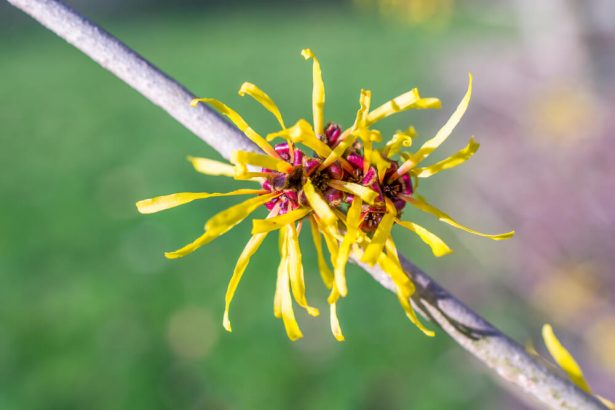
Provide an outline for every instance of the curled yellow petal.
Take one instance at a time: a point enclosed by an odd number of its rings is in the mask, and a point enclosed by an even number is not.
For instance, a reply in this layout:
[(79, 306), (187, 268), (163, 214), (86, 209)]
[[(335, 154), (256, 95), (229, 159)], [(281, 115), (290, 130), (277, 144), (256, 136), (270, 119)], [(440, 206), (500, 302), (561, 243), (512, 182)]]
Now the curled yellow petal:
[(445, 242), (436, 235), (419, 225), (415, 223), (409, 221), (405, 221), (397, 220), (397, 224), (417, 234), (421, 240), (429, 246), (436, 257), (439, 257), (451, 253), (452, 251)]
[(389, 116), (409, 109), (436, 109), (441, 107), (441, 103), (439, 99), (435, 98), (423, 98), (421, 97), (417, 88), (413, 88), (412, 90), (398, 96), (375, 109), (368, 114), (367, 123), (368, 126)]
[(347, 192), (360, 197), (361, 199), (369, 204), (373, 204), (373, 203), (378, 196), (378, 193), (370, 188), (356, 183), (348, 182), (340, 180), (329, 180), (327, 184), (331, 187), (341, 191)]
[(234, 294), (251, 258), (256, 252), (266, 237), (268, 233), (260, 233), (252, 236), (244, 248), (237, 262), (227, 289), (225, 297), (225, 308), (223, 320), (223, 326), (228, 332), (232, 331), (229, 315), (230, 304), (231, 304)]
[(311, 207), (318, 216), (325, 226), (331, 226), (337, 222), (337, 218), (329, 206), (323, 198), (322, 198), (321, 194), (317, 192), (310, 179), (308, 179), (303, 187), (304, 192), (309, 203)]
[(205, 233), (191, 243), (175, 251), (165, 253), (165, 257), (172, 259), (179, 258), (193, 252), (200, 247), (208, 243), (227, 232), (242, 221), (260, 206), (281, 194), (275, 193), (255, 197), (226, 209), (220, 212), (207, 221), (204, 228)]
[(389, 158), (396, 154), (403, 148), (407, 148), (411, 146), (413, 141), (417, 134), (415, 127), (410, 127), (404, 131), (397, 131), (391, 139), (386, 145), (384, 149), (384, 156)]
[(308, 48), (302, 50), (301, 54), (306, 60), (313, 59), (313, 84), (312, 99), (313, 119), (314, 129), (318, 135), (324, 135), (324, 117), (325, 95), (325, 90), (320, 63), (311, 50)]
[(348, 261), (352, 245), (355, 243), (357, 234), (361, 219), (362, 202), (360, 196), (355, 196), (347, 213), (346, 222), (346, 232), (339, 248), (334, 266), (334, 275), (335, 287), (341, 296), (344, 297), (347, 295), (347, 290), (346, 275), (345, 271), (347, 262)]
[(255, 85), (248, 82), (244, 82), (240, 88), (239, 92), (238, 92), (240, 96), (248, 95), (255, 99), (259, 103), (266, 109), (273, 114), (279, 123), (282, 129), (286, 128), (280, 111), (278, 107), (268, 94)]
[(253, 222), (252, 234), (264, 232), (268, 232), (279, 229), (300, 219), (309, 214), (312, 210), (306, 207), (302, 207), (278, 216), (265, 219), (253, 219), (252, 224)]
[(297, 230), (293, 223), (286, 226), (287, 232), (286, 238), (288, 250), (289, 273), (292, 292), (298, 305), (306, 309), (307, 312), (312, 316), (319, 316), (319, 311), (317, 308), (313, 307), (308, 304), (305, 291), (306, 290), (302, 260)]
[(225, 193), (198, 193), (188, 192), (176, 193), (147, 199), (139, 201), (136, 204), (138, 211), (143, 214), (150, 214), (175, 207), (200, 199), (204, 199), (212, 197), (218, 197), (240, 195), (258, 195), (267, 192), (263, 190), (253, 189), (240, 189)]
[(452, 226), (478, 236), (485, 237), (494, 240), (503, 240), (508, 239), (514, 236), (515, 231), (499, 234), (487, 234), (476, 231), (460, 224), (453, 219), (448, 215), (434, 206), (426, 202), (424, 198), (417, 194), (415, 194), (411, 197), (406, 198), (409, 203), (415, 207), (438, 218), (439, 220)]
[(331, 288), (333, 281), (333, 274), (330, 269), (325, 259), (322, 247), (322, 241), (321, 234), (319, 230), (316, 221), (311, 216), (309, 219), (311, 230), (312, 237), (315, 249), (316, 249), (318, 266), (321, 277), (327, 288)]
[(384, 248), (386, 242), (389, 237), (396, 218), (396, 214), (392, 208), (388, 207), (387, 211), (382, 218), (374, 234), (370, 243), (365, 250), (361, 260), (363, 262), (373, 266), (378, 260)]
[(557, 364), (564, 370), (571, 380), (574, 383), (586, 392), (591, 393), (591, 390), (586, 380), (580, 367), (574, 358), (570, 353), (560, 342), (557, 338), (550, 324), (544, 324), (542, 330), (543, 339), (549, 352)]
[(279, 156), (268, 142), (248, 125), (244, 119), (235, 111), (223, 103), (213, 98), (197, 98), (192, 100), (191, 105), (193, 106), (197, 106), (199, 102), (207, 103), (213, 107), (218, 111), (229, 118), (243, 133), (266, 153), (276, 158), (279, 158)]
[(454, 112), (442, 128), (438, 131), (434, 137), (424, 143), (415, 155), (416, 163), (417, 163), (423, 160), (443, 143), (450, 135), (463, 116), (469, 104), (472, 92), (472, 76), (470, 73), (469, 76), (468, 87), (466, 93)]
[(220, 176), (224, 176), (233, 177), (235, 174), (235, 169), (232, 165), (217, 161), (205, 158), (188, 156), (188, 159), (192, 164), (195, 170), (200, 173), (207, 175)]
[(287, 172), (293, 167), (289, 163), (278, 158), (274, 158), (270, 156), (257, 153), (237, 150), (239, 151), (233, 151), (231, 161), (234, 164), (238, 165), (241, 169), (245, 169), (249, 165), (276, 170), (280, 172)]
[(344, 336), (342, 332), (341, 328), (337, 314), (336, 307), (336, 303), (330, 303), (330, 324), (332, 333), (337, 341), (341, 342), (345, 340)]
[(481, 145), (475, 141), (473, 137), (471, 137), (468, 145), (459, 151), (445, 159), (436, 163), (426, 167), (416, 168), (412, 171), (415, 176), (422, 178), (428, 177), (444, 170), (452, 168), (461, 164), (471, 158)]

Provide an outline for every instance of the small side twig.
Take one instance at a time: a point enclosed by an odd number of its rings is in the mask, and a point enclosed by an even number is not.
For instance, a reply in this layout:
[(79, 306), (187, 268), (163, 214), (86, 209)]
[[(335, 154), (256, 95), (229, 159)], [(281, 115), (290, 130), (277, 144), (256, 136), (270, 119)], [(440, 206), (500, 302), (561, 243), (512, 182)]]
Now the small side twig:
[[(257, 151), (256, 147), (237, 130), (203, 105), (193, 108), (188, 104), (194, 96), (180, 84), (159, 70), (117, 39), (58, 0), (7, 0), (90, 57), (139, 92), (150, 101), (164, 109), (181, 124), (190, 130), (228, 159), (234, 149)], [(414, 306), (427, 318), (438, 324), (453, 340), (506, 380), (537, 401), (553, 409), (606, 409), (597, 399), (582, 391), (566, 379), (549, 369), (528, 353), (518, 344), (503, 334), (475, 312), (470, 309), (422, 271), (402, 257), (404, 268), (417, 286), (417, 292), (413, 299)], [(395, 286), (386, 274), (377, 267), (369, 267), (354, 260), (378, 282), (387, 289), (394, 291)]]

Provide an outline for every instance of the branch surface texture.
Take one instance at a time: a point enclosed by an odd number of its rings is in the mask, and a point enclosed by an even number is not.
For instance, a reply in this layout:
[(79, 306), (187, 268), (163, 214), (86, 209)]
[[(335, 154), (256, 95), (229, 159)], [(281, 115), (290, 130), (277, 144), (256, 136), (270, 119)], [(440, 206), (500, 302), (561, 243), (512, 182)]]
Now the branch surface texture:
[[(194, 97), (187, 89), (154, 66), (114, 37), (61, 2), (54, 0), (6, 0), (28, 14), (44, 26), (71, 44), (136, 90), (149, 100), (163, 109), (181, 124), (219, 152), (225, 158), (229, 159), (233, 150), (259, 151), (257, 147), (238, 130), (202, 104), (192, 108), (189, 103)], [(456, 342), (520, 391), (525, 392), (532, 401), (553, 409), (606, 409), (596, 398), (583, 392), (558, 372), (554, 371), (526, 352), (523, 347), (509, 338), (469, 308), (409, 261), (402, 257), (403, 266), (418, 288), (412, 301), (416, 308), (428, 319), (436, 323)], [(394, 291), (395, 287), (389, 277), (376, 266), (371, 267), (353, 260), (385, 288)]]

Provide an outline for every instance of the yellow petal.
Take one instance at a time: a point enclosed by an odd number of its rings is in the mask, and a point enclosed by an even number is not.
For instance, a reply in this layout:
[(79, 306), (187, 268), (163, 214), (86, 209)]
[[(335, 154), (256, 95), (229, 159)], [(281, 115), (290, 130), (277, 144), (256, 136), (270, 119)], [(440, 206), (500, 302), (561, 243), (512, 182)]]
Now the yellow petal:
[(318, 216), (322, 222), (326, 226), (331, 226), (337, 222), (337, 218), (329, 206), (326, 202), (322, 197), (320, 193), (316, 192), (316, 190), (311, 181), (308, 179), (303, 187), (304, 192), (309, 203), (311, 207)]
[(468, 88), (463, 98), (454, 112), (445, 124), (436, 134), (433, 138), (425, 142), (417, 152), (415, 155), (416, 163), (420, 162), (441, 145), (450, 135), (463, 116), (469, 104), (472, 91), (472, 75), (469, 74)]
[(373, 266), (377, 261), (384, 248), (386, 240), (389, 238), (391, 230), (396, 218), (396, 213), (386, 212), (382, 218), (374, 234), (370, 243), (365, 250), (361, 260), (363, 262)]
[(321, 165), (320, 164), (319, 170), (323, 170), (336, 161), (341, 158), (346, 151), (356, 140), (356, 136), (350, 134), (340, 141), (334, 149), (325, 159)]
[(313, 59), (313, 86), (312, 99), (313, 119), (314, 129), (318, 135), (324, 135), (324, 116), (325, 94), (325, 89), (320, 65), (318, 60), (310, 49), (303, 49), (301, 53), (306, 60)]
[(192, 164), (195, 170), (200, 173), (207, 175), (220, 176), (225, 176), (232, 177), (235, 175), (234, 166), (221, 162), (205, 158), (188, 156), (188, 159)]
[(286, 238), (286, 229), (279, 230), (279, 235), (278, 246), (280, 254), (280, 262), (278, 266), (277, 272), (276, 287), (274, 297), (274, 315), (277, 319), (282, 317), (282, 295), (281, 291), (283, 288), (282, 281), (285, 275), (283, 271), (288, 268)]
[(275, 158), (279, 158), (279, 156), (268, 142), (248, 125), (242, 117), (235, 111), (223, 103), (213, 98), (197, 98), (192, 100), (191, 105), (193, 106), (197, 106), (199, 102), (207, 103), (226, 116), (251, 140), (265, 152)]
[(439, 99), (435, 98), (421, 98), (417, 88), (415, 88), (407, 92), (398, 96), (370, 112), (367, 121), (367, 125), (371, 125), (393, 114), (410, 109), (436, 109), (441, 107), (441, 103)]
[(313, 307), (308, 304), (305, 292), (305, 288), (304, 272), (302, 264), (302, 258), (297, 231), (294, 223), (287, 225), (287, 233), (286, 237), (288, 249), (288, 257), (290, 282), (293, 295), (298, 305), (306, 309), (307, 312), (312, 316), (319, 316), (319, 310)]
[(346, 275), (345, 271), (347, 262), (348, 261), (352, 245), (355, 243), (357, 234), (361, 219), (362, 202), (360, 197), (355, 196), (347, 213), (346, 224), (346, 231), (339, 249), (334, 267), (334, 273), (335, 287), (341, 296), (344, 297), (347, 295), (347, 290)]
[(543, 339), (549, 352), (555, 361), (568, 375), (571, 380), (584, 391), (591, 393), (591, 390), (584, 377), (582, 370), (574, 358), (570, 353), (560, 342), (557, 338), (550, 324), (544, 324), (542, 330)]
[(426, 335), (431, 337), (435, 335), (435, 333), (424, 326), (418, 318), (410, 302), (410, 298), (416, 289), (400, 265), (392, 258), (388, 255), (381, 253), (379, 258), (378, 263), (385, 273), (387, 273), (397, 287), (397, 296), (400, 303), (409, 320), (416, 326)]
[(283, 130), (285, 127), (286, 129), (282, 116), (278, 107), (272, 99), (265, 92), (255, 85), (248, 82), (244, 82), (241, 87), (239, 91), (239, 95), (243, 96), (246, 94), (252, 97), (258, 102), (266, 109), (273, 114), (279, 123)]
[(267, 191), (254, 189), (239, 189), (226, 193), (201, 193), (185, 192), (155, 197), (139, 201), (136, 204), (138, 211), (143, 214), (149, 214), (172, 208), (191, 202), (195, 200), (213, 197), (231, 196), (238, 195), (259, 195)]
[(226, 209), (220, 212), (207, 221), (204, 228), (206, 232), (191, 243), (175, 251), (165, 253), (165, 256), (170, 259), (174, 259), (182, 257), (193, 252), (197, 249), (229, 231), (238, 224), (260, 206), (279, 195), (278, 193), (272, 193), (255, 197)]
[(236, 264), (230, 282), (229, 282), (225, 298), (225, 308), (223, 322), (223, 326), (228, 332), (232, 332), (231, 324), (229, 318), (229, 310), (234, 294), (251, 258), (258, 249), (267, 235), (267, 233), (260, 233), (252, 236), (243, 250)]
[(278, 287), (277, 292), (279, 296), (280, 311), (288, 338), (293, 341), (303, 337), (302, 333), (295, 318), (289, 284), (289, 269), (288, 258), (283, 258), (284, 266), (279, 271), (279, 276), (277, 286)]
[(311, 216), (309, 219), (311, 230), (312, 237), (315, 249), (316, 249), (318, 266), (321, 277), (327, 288), (331, 288), (333, 281), (333, 274), (330, 269), (325, 259), (322, 247), (322, 241), (321, 234), (315, 221)]
[(330, 324), (332, 333), (337, 341), (341, 342), (345, 340), (340, 325), (337, 315), (336, 308), (336, 303), (330, 303)]
[(268, 232), (279, 229), (304, 217), (312, 211), (311, 208), (304, 207), (296, 209), (285, 214), (265, 219), (253, 219), (252, 224), (253, 222), (252, 234), (264, 232)]
[(471, 158), (478, 149), (480, 145), (471, 137), (468, 145), (461, 150), (443, 160), (429, 166), (414, 169), (413, 172), (417, 177), (423, 178), (428, 177), (442, 171), (459, 165)]
[(238, 165), (241, 169), (245, 169), (249, 165), (276, 170), (280, 172), (288, 172), (292, 167), (289, 163), (278, 158), (274, 158), (270, 156), (252, 152), (242, 151), (233, 151), (231, 161), (234, 164)]
[(404, 147), (408, 148), (412, 145), (413, 139), (417, 134), (417, 133), (414, 127), (410, 127), (405, 131), (397, 131), (391, 139), (386, 145), (384, 149), (384, 156), (389, 158), (396, 154)]
[(478, 236), (485, 237), (494, 240), (501, 240), (508, 239), (514, 236), (515, 231), (499, 234), (487, 234), (476, 231), (462, 225), (455, 221), (451, 217), (434, 206), (426, 202), (424, 198), (417, 194), (415, 194), (407, 199), (409, 203), (422, 211), (433, 215), (441, 221), (459, 229), (460, 229)]
[(317, 137), (311, 125), (305, 119), (301, 119), (292, 126), (284, 130), (278, 132), (272, 133), (267, 136), (267, 140), (271, 140), (278, 137), (289, 139), (295, 143), (299, 143), (315, 151), (317, 155), (323, 158), (327, 158), (331, 153), (331, 148)]
[(351, 130), (355, 131), (366, 127), (367, 119), (369, 112), (371, 101), (371, 91), (362, 89), (360, 93), (360, 107), (356, 115), (355, 121)]
[(371, 157), (371, 161), (376, 167), (378, 174), (378, 178), (380, 182), (383, 182), (386, 172), (390, 168), (391, 164), (380, 152), (381, 151), (373, 150)]
[(368, 187), (355, 183), (338, 180), (329, 180), (327, 184), (331, 187), (341, 191), (347, 192), (360, 197), (361, 199), (369, 204), (373, 204), (373, 203), (378, 196), (378, 193)]
[(405, 221), (397, 220), (397, 224), (417, 234), (421, 240), (429, 246), (436, 257), (439, 257), (451, 253), (452, 251), (445, 242), (436, 235), (419, 225), (415, 223), (409, 221)]

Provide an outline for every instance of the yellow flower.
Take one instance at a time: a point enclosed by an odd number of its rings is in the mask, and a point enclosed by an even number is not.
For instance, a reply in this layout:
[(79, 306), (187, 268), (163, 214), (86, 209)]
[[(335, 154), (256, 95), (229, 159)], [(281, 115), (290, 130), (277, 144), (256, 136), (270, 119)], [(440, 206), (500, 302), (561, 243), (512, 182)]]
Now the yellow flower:
[[(251, 195), (249, 199), (219, 213), (206, 222), (203, 234), (191, 243), (178, 250), (164, 254), (169, 258), (183, 257), (227, 232), (263, 205), (270, 211), (266, 219), (253, 219), (252, 236), (239, 257), (228, 287), (223, 325), (230, 332), (229, 308), (234, 294), (251, 258), (270, 232), (278, 230), (280, 255), (274, 300), (274, 315), (283, 321), (288, 337), (293, 340), (303, 337), (293, 311), (293, 300), (314, 317), (320, 312), (307, 301), (301, 251), (298, 238), (304, 222), (309, 223), (317, 256), (318, 266), (323, 282), (329, 289), (330, 323), (332, 332), (337, 340), (345, 340), (337, 317), (337, 301), (348, 294), (345, 269), (351, 254), (371, 265), (378, 264), (391, 278), (396, 286), (398, 299), (409, 319), (427, 335), (434, 334), (420, 323), (410, 303), (415, 287), (402, 267), (391, 234), (392, 227), (397, 224), (415, 233), (430, 246), (436, 257), (450, 252), (450, 248), (437, 236), (415, 223), (399, 219), (407, 203), (455, 227), (496, 240), (510, 238), (514, 232), (497, 235), (482, 234), (460, 224), (415, 193), (416, 181), (461, 164), (475, 153), (479, 146), (472, 138), (465, 148), (448, 158), (427, 167), (417, 167), (449, 136), (467, 108), (471, 92), (471, 75), (467, 94), (451, 117), (435, 136), (413, 153), (407, 151), (416, 135), (414, 128), (398, 132), (380, 149), (373, 144), (382, 141), (381, 133), (371, 127), (376, 123), (394, 114), (410, 109), (440, 109), (440, 101), (435, 98), (422, 98), (416, 87), (371, 110), (371, 91), (361, 90), (359, 108), (353, 125), (344, 130), (335, 123), (325, 124), (325, 91), (320, 64), (310, 49), (304, 49), (302, 55), (313, 62), (312, 123), (302, 118), (288, 128), (278, 107), (266, 93), (251, 83), (244, 83), (238, 92), (242, 96), (249, 95), (277, 118), (280, 129), (263, 137), (248, 125), (239, 114), (221, 102), (211, 98), (196, 98), (191, 104), (206, 103), (225, 115), (261, 149), (263, 153), (237, 151), (232, 154), (232, 165), (208, 159), (189, 157), (195, 169), (203, 174), (227, 176), (260, 183), (261, 189), (241, 189), (226, 193), (178, 193), (140, 201), (136, 204), (141, 213), (153, 213), (200, 199), (216, 196)], [(329, 254), (328, 264), (322, 245), (323, 237)], [(274, 145), (269, 142), (279, 138), (285, 141)]]

